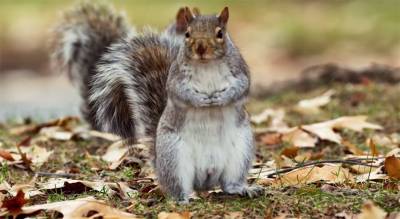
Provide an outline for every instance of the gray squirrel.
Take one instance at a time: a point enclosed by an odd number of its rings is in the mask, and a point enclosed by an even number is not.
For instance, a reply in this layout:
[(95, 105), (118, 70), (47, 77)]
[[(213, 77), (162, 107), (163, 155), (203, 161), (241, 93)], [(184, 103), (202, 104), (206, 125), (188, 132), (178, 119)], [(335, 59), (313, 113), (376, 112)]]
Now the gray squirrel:
[(194, 14), (188, 7), (179, 9), (175, 22), (160, 34), (148, 30), (138, 34), (130, 28), (123, 16), (102, 5), (84, 4), (65, 14), (63, 19), (55, 30), (52, 42), (52, 59), (55, 66), (66, 72), (79, 87), (82, 98), (81, 112), (92, 128), (117, 134), (134, 142), (142, 138), (153, 138), (153, 162), (158, 180), (163, 190), (181, 203), (187, 203), (192, 192), (212, 189), (218, 185), (225, 193), (254, 197), (264, 192), (261, 187), (247, 185), (246, 179), (254, 154), (254, 143), (248, 115), (245, 109), (244, 104), (249, 92), (250, 80), (248, 67), (238, 50), (231, 40), (227, 30), (229, 14), (226, 6), (219, 15), (202, 15), (196, 9)]

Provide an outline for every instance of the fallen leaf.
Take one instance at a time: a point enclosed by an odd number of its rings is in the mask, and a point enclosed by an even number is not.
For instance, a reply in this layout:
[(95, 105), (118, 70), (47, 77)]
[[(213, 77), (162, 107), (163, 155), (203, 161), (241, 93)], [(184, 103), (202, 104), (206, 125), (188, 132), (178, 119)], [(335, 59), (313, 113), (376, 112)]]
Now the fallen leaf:
[(320, 181), (324, 181), (328, 183), (342, 183), (347, 181), (354, 182), (354, 177), (350, 174), (348, 170), (340, 166), (336, 165), (325, 165), (321, 167), (315, 166), (306, 167), (289, 172), (284, 174), (280, 174), (278, 178), (274, 180), (273, 184), (278, 185), (289, 186), (293, 186), (312, 183)]
[(40, 147), (36, 145), (31, 145), (33, 146), (25, 147), (20, 147), (18, 146), (14, 149), (9, 151), (12, 153), (16, 153), (13, 156), (14, 160), (18, 161), (22, 161), (25, 165), (25, 166), (30, 168), (32, 164), (35, 167), (39, 167), (43, 165), (49, 158), (53, 153), (53, 151), (47, 151), (47, 149), (43, 147)]
[(347, 116), (345, 117), (341, 117), (336, 119), (314, 124), (301, 126), (303, 127), (301, 128), (317, 136), (321, 139), (330, 141), (335, 142), (339, 144), (342, 142), (342, 137), (338, 134), (334, 132), (334, 130), (341, 129), (349, 129), (360, 133), (364, 129), (382, 129), (382, 127), (378, 125), (366, 122), (367, 116)]
[(71, 123), (79, 121), (79, 118), (77, 117), (68, 116), (43, 123), (37, 124), (33, 124), (25, 125), (13, 128), (9, 130), (9, 133), (13, 135), (20, 135), (29, 133), (33, 133), (34, 134), (39, 132), (42, 128), (54, 126), (59, 126), (64, 128), (68, 128), (68, 127)]
[(374, 204), (373, 202), (369, 201), (363, 205), (363, 206), (360, 214), (358, 215), (357, 216), (358, 219), (385, 219), (387, 214), (384, 210)]
[(388, 179), (388, 178), (387, 174), (384, 174), (382, 170), (382, 168), (375, 168), (377, 169), (370, 171), (372, 172), (366, 172), (365, 174), (359, 175), (356, 176), (356, 182), (365, 182), (373, 180), (383, 180)]
[(121, 140), (121, 137), (113, 134), (111, 133), (102, 132), (94, 130), (90, 130), (89, 133), (90, 136), (93, 137), (99, 138), (114, 142), (117, 141)]
[(400, 157), (400, 148), (396, 148), (390, 151), (386, 154), (386, 157), (393, 156), (391, 155), (398, 157)]
[(358, 174), (366, 174), (374, 172), (379, 168), (373, 167), (371, 167), (363, 165), (352, 165), (351, 164), (350, 169), (353, 171)]
[(110, 145), (107, 150), (105, 154), (101, 157), (102, 159), (110, 164), (109, 168), (112, 170), (117, 169), (120, 164), (121, 164), (128, 154), (129, 149), (127, 145), (122, 141), (118, 141)]
[(295, 109), (297, 111), (304, 114), (315, 114), (320, 112), (320, 108), (323, 106), (327, 105), (331, 100), (332, 96), (336, 93), (335, 92), (334, 90), (328, 90), (320, 96), (310, 99), (303, 100), (299, 101)]
[(282, 143), (282, 138), (281, 140), (282, 134), (278, 133), (266, 133), (260, 137), (260, 142), (264, 145), (277, 145)]
[(302, 148), (303, 147), (315, 147), (315, 146), (318, 141), (318, 139), (317, 138), (312, 136), (301, 129), (296, 127), (295, 127), (283, 133), (282, 138), (282, 140), (289, 143), (294, 146)]
[(392, 156), (386, 157), (384, 164), (385, 169), (387, 172), (388, 176), (394, 179), (400, 180), (400, 159), (396, 158), (393, 154)]
[(283, 121), (285, 116), (285, 111), (282, 109), (276, 109), (278, 110), (270, 109), (265, 109), (263, 112), (257, 115), (251, 116), (251, 122), (257, 125), (259, 125), (263, 123), (267, 123), (268, 125), (267, 129), (265, 130), (272, 131), (280, 131), (288, 129), (288, 128), (287, 124)]
[(33, 137), (30, 136), (28, 136), (26, 137), (17, 144), (17, 146), (30, 146), (31, 142), (31, 138)]
[(274, 164), (273, 164), (275, 169), (277, 168), (281, 168), (292, 167), (296, 166), (296, 163), (291, 159), (285, 156), (279, 156), (273, 155), (274, 159)]
[(25, 195), (23, 191), (21, 191), (21, 190), (17, 192), (16, 196), (9, 198), (5, 198), (2, 202), (1, 208), (5, 208), (11, 215), (17, 215), (20, 211), (21, 213), (21, 209), (27, 202), (26, 198), (25, 200)]
[(50, 139), (64, 141), (68, 141), (72, 139), (74, 135), (72, 132), (63, 130), (61, 127), (55, 126), (51, 126), (53, 127), (47, 127), (43, 128), (40, 130), (40, 134)]
[(133, 219), (137, 218), (135, 215), (119, 210), (107, 205), (103, 201), (96, 200), (92, 197), (87, 197), (87, 198), (65, 201), (57, 202), (46, 204), (37, 205), (25, 207), (22, 208), (21, 214), (30, 214), (41, 211), (56, 211), (62, 214), (64, 219), (88, 218), (104, 218), (127, 219)]
[(355, 155), (364, 155), (365, 153), (355, 145), (348, 141), (344, 140), (343, 142), (342, 140), (342, 143), (346, 148), (348, 151)]
[(166, 212), (160, 212), (158, 215), (158, 219), (189, 219), (191, 216), (190, 212), (186, 212), (178, 213), (174, 212), (170, 213)]
[(63, 191), (63, 193), (70, 194), (82, 193), (88, 190), (88, 189), (92, 189), (99, 192), (106, 193), (111, 196), (118, 192), (119, 196), (124, 199), (129, 199), (135, 193), (137, 193), (137, 191), (130, 188), (126, 183), (122, 182), (118, 182), (116, 183), (112, 182), (94, 181), (78, 180), (62, 178), (52, 178), (44, 183), (39, 183), (40, 190), (50, 190), (59, 189)]
[(237, 211), (235, 212), (227, 212), (224, 216), (225, 219), (240, 219), (244, 218), (243, 215), (245, 213)]
[(281, 153), (281, 155), (283, 155), (289, 158), (295, 158), (297, 156), (299, 148), (297, 147), (291, 146), (293, 147), (286, 147)]
[(370, 147), (371, 153), (372, 156), (375, 157), (379, 156), (379, 153), (376, 147), (376, 145), (372, 139), (370, 138), (369, 137), (366, 141), (366, 144)]
[(6, 160), (11, 161), (15, 161), (10, 152), (9, 152), (5, 150), (1, 150), (0, 148), (0, 157), (1, 157)]

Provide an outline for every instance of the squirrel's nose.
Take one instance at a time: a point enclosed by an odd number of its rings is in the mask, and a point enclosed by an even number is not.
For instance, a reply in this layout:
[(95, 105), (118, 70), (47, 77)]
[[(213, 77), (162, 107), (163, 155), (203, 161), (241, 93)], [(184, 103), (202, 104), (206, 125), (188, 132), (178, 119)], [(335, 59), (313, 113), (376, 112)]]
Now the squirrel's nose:
[(197, 47), (196, 49), (196, 53), (201, 56), (203, 56), (205, 53), (207, 49), (201, 42)]

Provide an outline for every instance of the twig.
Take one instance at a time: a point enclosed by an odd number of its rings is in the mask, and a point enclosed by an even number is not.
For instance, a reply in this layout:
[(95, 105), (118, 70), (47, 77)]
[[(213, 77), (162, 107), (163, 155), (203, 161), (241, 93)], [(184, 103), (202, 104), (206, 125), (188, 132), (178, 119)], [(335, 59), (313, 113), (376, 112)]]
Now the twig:
[(36, 174), (35, 175), (43, 177), (53, 177), (58, 178), (56, 177), (65, 178), (74, 178), (79, 176), (78, 174), (74, 174), (62, 173), (57, 173), (41, 172), (36, 172)]
[(359, 161), (368, 160), (372, 160), (370, 159), (360, 158), (362, 159), (341, 160), (327, 160), (315, 161), (307, 163), (300, 164), (294, 167), (287, 168), (275, 171), (276, 172), (267, 175), (267, 177), (271, 177), (280, 174), (290, 172), (290, 171), (298, 169), (309, 166), (314, 166), (319, 164), (332, 163), (353, 164), (351, 165), (361, 165), (371, 167), (379, 167), (379, 166), (368, 164)]

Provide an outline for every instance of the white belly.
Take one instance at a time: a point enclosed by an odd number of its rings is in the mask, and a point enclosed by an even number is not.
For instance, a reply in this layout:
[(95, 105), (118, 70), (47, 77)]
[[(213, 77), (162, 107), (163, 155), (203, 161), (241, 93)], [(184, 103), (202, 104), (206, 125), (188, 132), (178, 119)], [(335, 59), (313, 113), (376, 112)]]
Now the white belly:
[(191, 118), (186, 120), (182, 128), (181, 136), (183, 145), (180, 150), (185, 160), (181, 162), (192, 166), (194, 173), (194, 179), (193, 186), (197, 189), (208, 189), (218, 184), (221, 175), (223, 171), (229, 163), (230, 159), (235, 159), (235, 156), (241, 155), (239, 147), (246, 147), (244, 143), (235, 142), (238, 138), (238, 133), (240, 136), (241, 131), (236, 122), (238, 116), (234, 107), (229, 107), (210, 109), (194, 109), (187, 114), (186, 118)]

